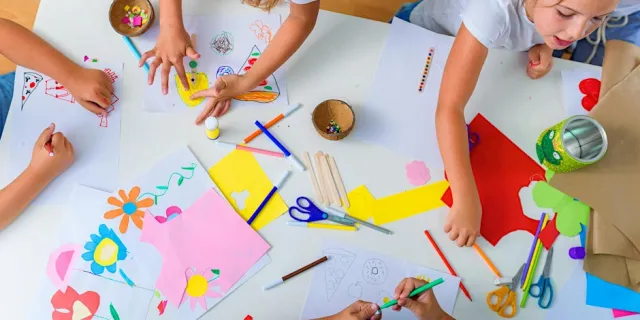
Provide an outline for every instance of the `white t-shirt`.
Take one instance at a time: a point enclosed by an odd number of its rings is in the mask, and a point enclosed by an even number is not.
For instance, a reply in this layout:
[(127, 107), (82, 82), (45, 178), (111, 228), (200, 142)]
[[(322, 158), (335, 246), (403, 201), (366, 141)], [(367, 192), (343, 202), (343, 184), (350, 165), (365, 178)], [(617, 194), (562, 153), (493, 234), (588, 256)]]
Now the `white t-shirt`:
[(474, 37), (478, 39), (483, 45), (489, 48), (503, 48), (516, 51), (526, 51), (534, 45), (544, 43), (543, 39), (526, 15), (522, 0), (424, 0), (410, 13), (410, 22), (421, 26), (434, 32), (452, 36), (456, 35), (462, 22)]

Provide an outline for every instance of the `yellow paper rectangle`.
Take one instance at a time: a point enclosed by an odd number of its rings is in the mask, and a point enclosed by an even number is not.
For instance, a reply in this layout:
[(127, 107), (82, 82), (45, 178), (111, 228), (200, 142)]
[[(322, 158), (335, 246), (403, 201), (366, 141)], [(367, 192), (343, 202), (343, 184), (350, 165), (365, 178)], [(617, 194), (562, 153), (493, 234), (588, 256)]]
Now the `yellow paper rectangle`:
[[(229, 202), (240, 215), (247, 221), (274, 186), (269, 179), (251, 152), (234, 150), (209, 169), (209, 174)], [(279, 194), (276, 192), (251, 225), (255, 230), (259, 230), (288, 210), (288, 207)], [(245, 189), (249, 194), (244, 204), (244, 209), (240, 210), (235, 200), (232, 196), (233, 193), (242, 193)]]

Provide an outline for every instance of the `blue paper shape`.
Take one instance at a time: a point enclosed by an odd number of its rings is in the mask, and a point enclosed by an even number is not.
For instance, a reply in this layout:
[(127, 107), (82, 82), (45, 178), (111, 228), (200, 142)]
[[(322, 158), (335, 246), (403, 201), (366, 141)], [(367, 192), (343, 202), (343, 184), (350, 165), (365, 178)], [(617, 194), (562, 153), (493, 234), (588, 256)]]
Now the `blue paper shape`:
[[(587, 281), (587, 290), (586, 301), (587, 305), (630, 311), (635, 312), (640, 312), (640, 294), (632, 290), (616, 284), (610, 283), (588, 273), (586, 273)], [(582, 225), (582, 229), (580, 235), (580, 239), (582, 246), (585, 246), (586, 238), (586, 226)]]

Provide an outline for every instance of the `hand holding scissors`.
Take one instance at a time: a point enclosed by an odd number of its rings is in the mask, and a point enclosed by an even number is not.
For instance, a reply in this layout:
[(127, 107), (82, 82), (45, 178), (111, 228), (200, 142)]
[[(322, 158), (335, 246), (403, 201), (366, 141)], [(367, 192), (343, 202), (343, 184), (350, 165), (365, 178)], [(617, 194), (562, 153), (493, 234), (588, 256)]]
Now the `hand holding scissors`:
[(303, 196), (296, 199), (297, 206), (291, 206), (289, 209), (289, 214), (294, 220), (304, 222), (313, 222), (323, 220), (327, 220), (344, 225), (352, 226), (356, 224), (348, 219), (329, 214), (320, 210), (309, 198)]
[[(536, 283), (532, 283), (529, 290), (529, 294), (533, 297), (538, 298), (538, 306), (543, 309), (547, 309), (550, 305), (552, 301), (553, 297), (553, 288), (550, 279), (549, 275), (550, 267), (553, 255), (553, 248), (551, 248), (548, 253), (542, 275)], [(545, 304), (543, 301), (545, 300), (545, 296), (549, 297)]]
[(516, 296), (516, 292), (520, 278), (524, 268), (524, 264), (523, 264), (516, 275), (512, 279), (511, 283), (490, 292), (487, 296), (487, 304), (492, 311), (497, 312), (499, 316), (506, 318), (511, 318), (515, 316), (517, 312)]

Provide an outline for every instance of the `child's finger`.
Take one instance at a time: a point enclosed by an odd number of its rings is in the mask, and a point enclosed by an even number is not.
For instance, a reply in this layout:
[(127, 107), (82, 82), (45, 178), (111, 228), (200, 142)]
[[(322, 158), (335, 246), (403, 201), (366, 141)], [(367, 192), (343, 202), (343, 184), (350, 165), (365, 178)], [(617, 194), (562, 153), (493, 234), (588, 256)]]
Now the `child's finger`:
[(162, 91), (164, 95), (168, 94), (168, 86), (169, 76), (171, 68), (171, 64), (167, 61), (163, 61), (163, 64), (161, 74), (162, 87)]
[(401, 291), (399, 295), (399, 298), (407, 298), (414, 289), (416, 288), (413, 282), (408, 279), (404, 284), (403, 289), (402, 287)]
[(475, 242), (477, 238), (477, 236), (475, 235), (471, 235), (473, 236), (470, 236), (466, 243), (466, 246), (469, 247), (473, 246), (473, 245)]
[(144, 53), (141, 57), (139, 61), (139, 68), (142, 67), (147, 60), (152, 57), (155, 56), (155, 48), (153, 49), (148, 51)]
[(199, 91), (193, 94), (190, 98), (193, 99), (201, 98), (205, 97), (210, 98), (217, 96), (214, 93), (214, 88), (212, 87), (207, 89)]
[(392, 306), (392, 310), (397, 312), (401, 311), (401, 306), (397, 305), (393, 305), (395, 306)]
[(97, 115), (104, 115), (106, 111), (101, 107), (90, 101), (80, 100), (77, 102), (86, 109), (91, 112)]
[(198, 59), (200, 58), (200, 54), (191, 46), (189, 46), (186, 50), (186, 54), (189, 58), (194, 59)]
[(408, 278), (404, 278), (396, 287), (394, 291), (394, 298), (397, 299), (400, 297), (400, 293), (402, 292), (402, 288), (403, 289), (405, 284), (408, 280)]
[(220, 112), (219, 113), (220, 116), (224, 115), (229, 110), (231, 102), (231, 100), (227, 100), (223, 102), (222, 101), (223, 106)]
[(46, 128), (45, 128), (39, 137), (37, 141), (37, 145), (44, 147), (45, 144), (51, 140), (51, 138), (55, 130), (55, 125), (56, 124), (52, 123)]
[(205, 103), (205, 105), (202, 112), (201, 113), (197, 118), (195, 122), (196, 125), (200, 125), (213, 111), (217, 102), (216, 101), (216, 100), (212, 98), (208, 98)]
[(162, 64), (162, 59), (158, 57), (156, 57), (149, 66), (148, 80), (148, 84), (150, 85), (153, 84), (157, 68)]
[(64, 146), (64, 142), (65, 138), (63, 134), (59, 132), (56, 133), (51, 136), (51, 142), (54, 149), (59, 149)]
[(540, 50), (534, 47), (528, 51), (528, 55), (530, 63), (531, 64), (539, 64), (540, 60)]
[(184, 66), (181, 61), (178, 61), (178, 62), (174, 64), (175, 70), (176, 68), (176, 73), (178, 76), (185, 90), (189, 90), (190, 86), (189, 80), (187, 78), (185, 71)]
[(453, 228), (452, 228), (449, 233), (449, 237), (451, 241), (455, 241), (458, 238), (459, 234), (458, 230)]
[(458, 247), (463, 247), (466, 243), (468, 239), (468, 236), (464, 231), (457, 239), (456, 243)]

